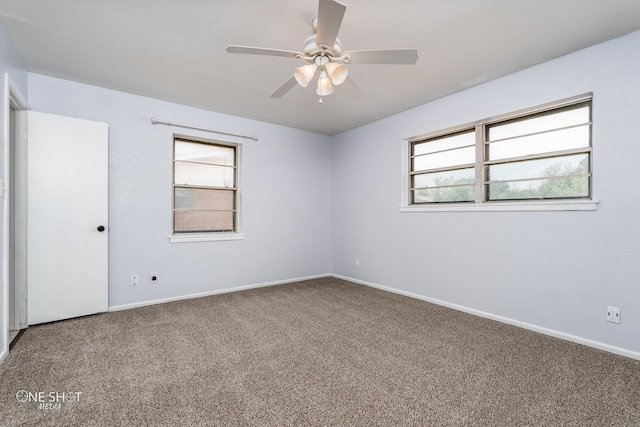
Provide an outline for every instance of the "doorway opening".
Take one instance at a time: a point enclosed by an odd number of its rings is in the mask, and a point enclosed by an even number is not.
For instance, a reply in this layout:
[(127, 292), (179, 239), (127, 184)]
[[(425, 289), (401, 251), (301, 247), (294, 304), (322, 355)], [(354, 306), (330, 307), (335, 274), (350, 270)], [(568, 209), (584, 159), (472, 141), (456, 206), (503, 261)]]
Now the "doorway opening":
[(5, 218), (4, 223), (5, 236), (4, 249), (5, 256), (4, 263), (4, 283), (7, 288), (6, 293), (8, 310), (7, 339), (8, 348), (11, 348), (27, 325), (26, 241), (26, 117), (24, 113), (28, 108), (24, 99), (7, 74), (5, 80), (5, 93), (9, 95), (6, 104), (6, 132), (4, 188), (5, 207), (4, 214)]

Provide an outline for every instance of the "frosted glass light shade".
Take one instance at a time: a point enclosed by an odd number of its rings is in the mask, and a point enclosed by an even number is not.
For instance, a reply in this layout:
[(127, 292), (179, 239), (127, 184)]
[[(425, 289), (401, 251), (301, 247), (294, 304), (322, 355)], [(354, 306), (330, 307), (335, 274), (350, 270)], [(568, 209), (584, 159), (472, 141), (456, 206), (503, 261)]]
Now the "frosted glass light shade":
[(317, 87), (316, 94), (320, 96), (326, 96), (332, 94), (334, 91), (331, 81), (327, 74), (327, 72), (323, 70), (320, 74), (318, 81), (318, 85)]
[(339, 85), (345, 81), (348, 75), (348, 67), (345, 65), (333, 62), (326, 65), (327, 72), (331, 80), (334, 85)]
[(317, 66), (314, 64), (308, 64), (303, 66), (297, 67), (294, 70), (294, 74), (295, 78), (299, 85), (303, 87), (307, 87), (307, 86), (312, 79), (316, 72)]

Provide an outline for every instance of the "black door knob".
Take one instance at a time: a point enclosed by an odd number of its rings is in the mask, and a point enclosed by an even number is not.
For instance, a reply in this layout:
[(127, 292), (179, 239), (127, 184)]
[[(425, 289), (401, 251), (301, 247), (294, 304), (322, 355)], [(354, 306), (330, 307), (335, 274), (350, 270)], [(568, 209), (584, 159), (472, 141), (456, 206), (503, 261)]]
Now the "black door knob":
[(105, 227), (101, 225), (97, 227), (97, 229), (99, 232), (103, 232), (105, 229)]

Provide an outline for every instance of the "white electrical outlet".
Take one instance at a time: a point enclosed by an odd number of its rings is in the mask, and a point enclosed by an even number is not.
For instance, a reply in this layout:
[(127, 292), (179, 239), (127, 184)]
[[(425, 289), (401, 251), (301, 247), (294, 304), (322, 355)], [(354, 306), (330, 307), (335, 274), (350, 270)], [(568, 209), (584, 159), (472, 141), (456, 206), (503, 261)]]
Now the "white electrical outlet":
[(130, 286), (133, 287), (138, 285), (138, 275), (132, 275), (130, 279)]
[(158, 273), (151, 273), (149, 277), (149, 282), (150, 284), (154, 284), (158, 283), (159, 278)]
[(355, 258), (354, 261), (354, 266), (356, 267), (360, 267), (360, 262), (359, 258)]
[(618, 307), (607, 306), (607, 315), (606, 320), (610, 322), (616, 323), (620, 323), (620, 308)]

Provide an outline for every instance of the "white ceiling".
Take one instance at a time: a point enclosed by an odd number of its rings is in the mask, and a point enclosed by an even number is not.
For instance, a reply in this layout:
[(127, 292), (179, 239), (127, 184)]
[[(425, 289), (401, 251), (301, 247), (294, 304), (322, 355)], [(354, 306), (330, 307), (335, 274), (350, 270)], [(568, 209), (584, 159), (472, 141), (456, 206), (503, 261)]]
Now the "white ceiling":
[(331, 135), (380, 119), (495, 78), (640, 29), (640, 0), (343, 0), (347, 8), (339, 35), (344, 50), (388, 48), (418, 48), (419, 58), (416, 66), (350, 64), (350, 75), (365, 95), (353, 103), (337, 90), (320, 105), (314, 87), (296, 87), (281, 99), (268, 98), (270, 94), (292, 75), (293, 68), (305, 62), (288, 58), (232, 54), (225, 52), (226, 45), (232, 44), (300, 51), (304, 40), (311, 32), (311, 21), (317, 14), (318, 0), (0, 0), (0, 15), (29, 71), (235, 115)]

